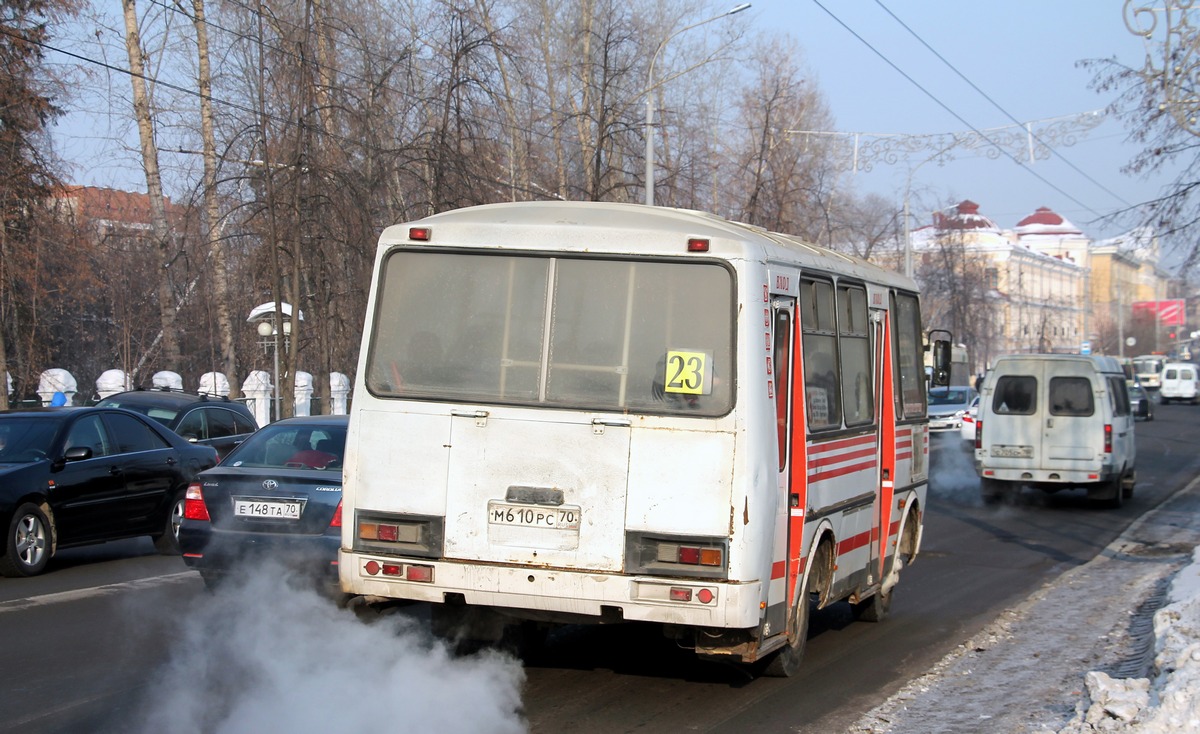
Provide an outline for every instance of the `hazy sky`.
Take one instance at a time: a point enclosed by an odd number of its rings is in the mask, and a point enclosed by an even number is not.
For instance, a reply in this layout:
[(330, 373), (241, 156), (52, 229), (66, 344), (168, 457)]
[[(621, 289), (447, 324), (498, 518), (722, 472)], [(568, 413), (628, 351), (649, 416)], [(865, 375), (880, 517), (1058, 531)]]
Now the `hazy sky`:
[[(1079, 60), (1115, 57), (1140, 68), (1146, 52), (1142, 40), (1126, 29), (1120, 0), (754, 0), (748, 14), (756, 27), (787, 32), (804, 48), (808, 69), (825, 95), (839, 131), (919, 136), (987, 130), (1015, 124), (1070, 116), (1107, 107), (1110, 100), (1089, 89), (1092, 73), (1075, 65)], [(1050, 207), (1096, 238), (1119, 234), (1123, 227), (1097, 222), (1103, 216), (1154, 197), (1168, 178), (1162, 174), (1148, 182), (1120, 172), (1137, 151), (1119, 121), (1108, 119), (1070, 145), (1053, 145), (1055, 156), (1023, 168), (1006, 155), (992, 160), (979, 151), (961, 151), (954, 163), (925, 162), (938, 148), (907, 154), (895, 164), (878, 163), (870, 174), (855, 175), (859, 188), (902, 200), (911, 171), (912, 212), (928, 223), (930, 207), (969, 198), (1002, 227), (1010, 227), (1042, 205)]]
[[(718, 23), (743, 22), (751, 33), (787, 33), (804, 51), (807, 75), (825, 94), (839, 132), (852, 133), (905, 136), (965, 133), (975, 129), (998, 139), (992, 129), (1023, 123), (1063, 118), (1102, 109), (1111, 101), (1088, 89), (1091, 73), (1076, 66), (1078, 60), (1114, 57), (1140, 67), (1145, 51), (1141, 40), (1126, 29), (1119, 0), (754, 0), (750, 10)], [(1137, 151), (1119, 122), (1111, 119), (1081, 134), (1074, 145), (1054, 145), (1056, 155), (1023, 168), (1006, 155), (989, 157), (982, 151), (955, 150), (955, 161), (943, 164), (929, 158), (938, 150), (928, 140), (910, 137), (919, 149), (889, 164), (875, 156), (873, 171), (844, 174), (857, 190), (878, 192), (901, 205), (908, 187), (915, 224), (930, 222), (930, 209), (969, 197), (1002, 227), (1011, 227), (1040, 206), (1049, 206), (1097, 239), (1122, 233), (1132, 222), (1100, 223), (1100, 217), (1153, 198), (1167, 181), (1165, 175), (1146, 181), (1120, 172)], [(136, 165), (136, 131), (127, 116), (99, 117), (90, 115), (67, 118), (56, 135), (66, 157), (79, 165), (73, 176), (82, 183), (144, 191), (144, 178)], [(97, 105), (94, 95), (128, 96), (128, 77), (109, 73), (108, 89), (91, 90), (90, 105)], [(78, 60), (51, 53), (50, 62), (76, 64)], [(1054, 144), (1046, 128), (1037, 125), (1035, 132)], [(128, 64), (122, 55), (108, 61), (123, 68)], [(730, 4), (713, 3), (714, 11), (734, 6)]]

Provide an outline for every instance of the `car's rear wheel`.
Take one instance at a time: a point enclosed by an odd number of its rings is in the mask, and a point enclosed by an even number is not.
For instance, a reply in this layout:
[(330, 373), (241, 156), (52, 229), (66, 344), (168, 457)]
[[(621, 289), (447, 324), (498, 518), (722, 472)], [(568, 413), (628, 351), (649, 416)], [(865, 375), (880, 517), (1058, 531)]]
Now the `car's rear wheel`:
[(1094, 492), (1089, 491), (1089, 500), (1095, 505), (1115, 509), (1121, 508), (1126, 497), (1125, 488), (1126, 472), (1121, 472), (1115, 477), (1102, 485)]
[(50, 557), (53, 546), (53, 530), (45, 512), (37, 504), (25, 503), (17, 507), (7, 530), (4, 556), (0, 558), (0, 574), (9, 577), (27, 577), (39, 574), (44, 570)]
[(164, 526), (163, 532), (153, 537), (155, 548), (161, 555), (179, 555), (181, 551), (179, 541), (179, 530), (183, 520), (185, 500), (184, 492), (179, 492), (173, 499), (168, 512)]

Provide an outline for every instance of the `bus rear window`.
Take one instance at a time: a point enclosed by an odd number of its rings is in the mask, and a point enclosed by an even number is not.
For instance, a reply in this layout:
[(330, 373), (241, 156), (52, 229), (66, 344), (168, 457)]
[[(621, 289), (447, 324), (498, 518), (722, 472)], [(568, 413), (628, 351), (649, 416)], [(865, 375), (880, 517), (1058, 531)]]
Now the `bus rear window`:
[(387, 256), (382, 273), (366, 372), (367, 388), (377, 396), (488, 403), (531, 404), (602, 411), (722, 415), (731, 408), (733, 377), (733, 280), (731, 271), (719, 263), (581, 258), (408, 250), (396, 250)]

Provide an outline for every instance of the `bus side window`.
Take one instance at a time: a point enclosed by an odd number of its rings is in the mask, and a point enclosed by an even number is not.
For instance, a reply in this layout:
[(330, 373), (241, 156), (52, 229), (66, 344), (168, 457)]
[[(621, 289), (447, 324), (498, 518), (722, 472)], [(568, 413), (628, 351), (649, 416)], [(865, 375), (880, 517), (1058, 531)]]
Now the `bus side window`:
[(800, 292), (803, 366), (808, 426), (815, 429), (841, 427), (841, 402), (839, 386), (834, 307), (834, 291), (830, 281), (802, 280)]

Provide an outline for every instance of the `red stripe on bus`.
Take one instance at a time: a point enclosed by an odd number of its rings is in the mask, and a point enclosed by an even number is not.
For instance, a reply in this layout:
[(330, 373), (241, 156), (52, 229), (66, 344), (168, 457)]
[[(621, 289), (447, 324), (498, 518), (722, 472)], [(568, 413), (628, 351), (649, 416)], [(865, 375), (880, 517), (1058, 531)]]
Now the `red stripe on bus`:
[(826, 471), (810, 473), (808, 477), (810, 483), (821, 481), (833, 478), (868, 470), (875, 470), (877, 462), (873, 460)]
[(875, 434), (871, 433), (860, 437), (829, 441), (824, 443), (810, 443), (809, 446), (810, 453), (825, 453), (845, 448), (866, 445), (874, 445), (876, 438)]
[(786, 561), (776, 561), (772, 567), (771, 579), (773, 580), (777, 579), (784, 578), (786, 571)]
[(848, 553), (868, 545), (870, 541), (871, 532), (863, 532), (845, 539), (838, 544), (837, 555)]
[(832, 456), (824, 456), (818, 459), (810, 458), (808, 465), (810, 469), (816, 467), (833, 465), (845, 461), (853, 460), (875, 455), (877, 449), (873, 446), (862, 450), (844, 453)]

